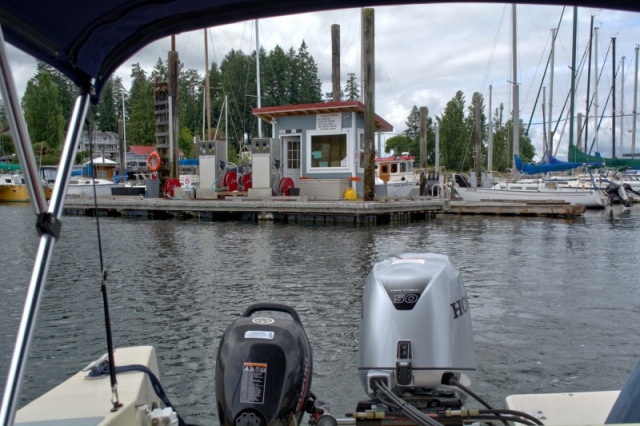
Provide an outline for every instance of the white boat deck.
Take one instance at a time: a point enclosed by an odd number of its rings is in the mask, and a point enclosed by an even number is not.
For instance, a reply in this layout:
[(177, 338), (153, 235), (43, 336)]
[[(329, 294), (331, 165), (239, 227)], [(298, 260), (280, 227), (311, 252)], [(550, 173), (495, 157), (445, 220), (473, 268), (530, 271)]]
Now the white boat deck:
[[(115, 412), (111, 412), (111, 388), (108, 374), (95, 378), (87, 378), (87, 372), (80, 371), (76, 374), (55, 388), (28, 404), (17, 412), (15, 425), (24, 426), (74, 426), (141, 425), (146, 424), (147, 409), (151, 410), (152, 403), (160, 405), (160, 400), (156, 395), (146, 374), (139, 372), (117, 374), (119, 399), (123, 406)], [(116, 365), (121, 366), (137, 364), (147, 366), (158, 377), (158, 369), (154, 348), (149, 345), (129, 348), (117, 348), (114, 354)]]

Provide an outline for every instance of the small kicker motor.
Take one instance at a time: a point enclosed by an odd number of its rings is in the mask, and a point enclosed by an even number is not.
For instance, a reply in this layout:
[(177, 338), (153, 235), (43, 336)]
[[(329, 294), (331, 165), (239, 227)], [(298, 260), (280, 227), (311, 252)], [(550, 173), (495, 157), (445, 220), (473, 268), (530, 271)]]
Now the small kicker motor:
[[(219, 421), (222, 426), (294, 426), (299, 424), (310, 401), (312, 369), (312, 354), (308, 339), (298, 315), (292, 307), (279, 304), (263, 303), (252, 305), (245, 310), (239, 319), (235, 320), (225, 331), (218, 349), (215, 379), (215, 389)], [(263, 312), (284, 312), (292, 318), (281, 318)], [(251, 316), (258, 311), (259, 315)]]
[(442, 410), (459, 408), (466, 395), (457, 393), (452, 381), (469, 387), (475, 379), (475, 363), (472, 325), (467, 294), (460, 273), (447, 256), (433, 253), (409, 253), (395, 256), (376, 264), (366, 280), (360, 328), (359, 357), (359, 377), (366, 393), (375, 400), (391, 405), (393, 399), (406, 401), (422, 411), (435, 412)]

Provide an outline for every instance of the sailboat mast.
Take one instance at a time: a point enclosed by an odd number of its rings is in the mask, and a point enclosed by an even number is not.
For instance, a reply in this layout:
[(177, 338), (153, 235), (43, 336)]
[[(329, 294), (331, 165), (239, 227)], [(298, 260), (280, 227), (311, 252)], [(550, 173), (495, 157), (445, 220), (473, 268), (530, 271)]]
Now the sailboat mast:
[[(255, 22), (256, 38), (256, 64), (257, 86), (257, 107), (261, 109), (261, 97), (260, 74), (260, 51), (259, 36), (258, 25), (258, 21), (256, 18)], [(262, 138), (263, 134), (262, 133), (262, 126), (260, 117), (257, 117), (258, 123), (258, 137)]]
[(589, 113), (591, 105), (590, 100), (591, 67), (592, 63), (593, 32), (594, 22), (594, 15), (591, 15), (590, 27), (589, 46), (588, 64), (587, 87), (586, 108), (585, 117), (584, 134), (585, 132), (584, 139), (585, 153), (588, 152), (588, 131)]
[(549, 91), (548, 114), (548, 138), (547, 136), (548, 144), (548, 150), (550, 156), (553, 152), (553, 132), (552, 128), (553, 118), (552, 112), (553, 106), (553, 89), (554, 73), (555, 51), (556, 29), (551, 29), (552, 40), (551, 55), (550, 77), (549, 82)]
[[(572, 53), (571, 80), (570, 107), (570, 118), (569, 123), (570, 127), (569, 134), (569, 143), (578, 146), (574, 140), (574, 128), (575, 106), (575, 88), (576, 66), (577, 23), (578, 14), (577, 11), (577, 6), (574, 6), (573, 21), (573, 30)], [(575, 161), (575, 159), (571, 160), (568, 161)]]
[(206, 27), (204, 30), (204, 34), (205, 60), (205, 93), (204, 93), (206, 104), (206, 111), (207, 131), (206, 140), (210, 139), (211, 129), (211, 113), (210, 90), (209, 73), (208, 50), (208, 35)]
[(624, 127), (624, 99), (625, 77), (624, 69), (625, 67), (625, 61), (626, 57), (624, 55), (621, 60), (622, 60), (621, 65), (621, 82), (620, 105), (620, 113), (621, 117), (620, 122), (620, 136), (619, 145), (620, 149), (619, 154), (622, 159), (623, 155), (623, 149)]
[(594, 35), (595, 43), (595, 56), (594, 91), (594, 135), (595, 151), (599, 152), (598, 136), (599, 126), (599, 114), (598, 109), (599, 105), (598, 92), (599, 79), (598, 60), (598, 33), (599, 27), (595, 27), (594, 29), (595, 37)]
[[(517, 41), (516, 18), (516, 6), (515, 2), (512, 6), (512, 41), (513, 63), (513, 115), (512, 119), (513, 123), (513, 155), (519, 155), (519, 89), (517, 81)], [(515, 156), (513, 159), (513, 166), (515, 171)]]
[(488, 173), (492, 173), (493, 155), (493, 123), (492, 100), (492, 84), (489, 87), (489, 109), (488, 132), (488, 148), (487, 167)]
[(637, 44), (636, 46), (635, 51), (635, 61), (634, 84), (634, 91), (633, 110), (632, 114), (633, 118), (632, 129), (632, 145), (631, 158), (635, 158), (636, 148), (636, 132), (637, 110), (637, 103), (638, 81), (638, 55), (640, 48)]
[(613, 83), (612, 92), (612, 158), (616, 158), (615, 135), (615, 117), (616, 91), (615, 87), (616, 75), (616, 65), (615, 44), (616, 39), (614, 36), (612, 39), (612, 79)]

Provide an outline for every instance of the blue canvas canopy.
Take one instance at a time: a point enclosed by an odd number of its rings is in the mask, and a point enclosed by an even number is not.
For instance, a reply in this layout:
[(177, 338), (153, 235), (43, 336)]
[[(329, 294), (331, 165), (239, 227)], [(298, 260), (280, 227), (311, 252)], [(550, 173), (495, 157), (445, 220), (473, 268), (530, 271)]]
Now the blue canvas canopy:
[[(252, 19), (324, 10), (368, 6), (427, 3), (436, 3), (436, 1), (348, 0), (164, 0), (111, 0), (107, 1), (63, 0), (58, 1), (42, 0), (1, 0), (0, 5), (0, 22), (6, 41), (59, 70), (80, 87), (91, 91), (96, 102), (103, 86), (113, 72), (139, 50), (153, 41), (182, 32)], [(579, 0), (556, 1), (525, 0), (517, 2), (525, 4), (572, 5), (587, 7), (640, 11), (640, 3), (636, 0)], [(496, 0), (490, 0), (484, 3), (503, 3)]]
[(557, 159), (548, 153), (547, 158), (545, 162), (534, 164), (529, 164), (525, 163), (516, 155), (514, 155), (515, 163), (517, 170), (525, 174), (533, 175), (535, 174), (571, 170), (583, 166), (583, 163), (575, 162), (565, 162)]

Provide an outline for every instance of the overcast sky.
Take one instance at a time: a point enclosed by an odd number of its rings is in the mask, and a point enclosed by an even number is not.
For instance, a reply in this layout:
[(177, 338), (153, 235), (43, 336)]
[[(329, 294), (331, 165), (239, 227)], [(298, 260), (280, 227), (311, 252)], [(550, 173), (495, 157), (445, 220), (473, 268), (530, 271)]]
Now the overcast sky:
[[(396, 135), (406, 129), (405, 122), (412, 106), (426, 106), (431, 116), (442, 114), (447, 103), (459, 89), (463, 92), (468, 106), (474, 92), (481, 92), (489, 105), (489, 85), (493, 87), (492, 105), (494, 109), (502, 102), (508, 115), (512, 109), (511, 93), (512, 81), (511, 4), (433, 4), (431, 5), (380, 7), (375, 9), (376, 112), (393, 125)], [(553, 117), (557, 121), (569, 91), (573, 22), (573, 8), (568, 6), (562, 15), (563, 7), (517, 5), (517, 59), (521, 118), (527, 124), (535, 111), (530, 132), (538, 154), (542, 153), (542, 113), (540, 100), (534, 112), (534, 105), (551, 47), (551, 29), (556, 28), (562, 16), (555, 50)], [(349, 71), (360, 77), (360, 9), (343, 10), (259, 20), (260, 45), (268, 51), (278, 44), (287, 51), (292, 46), (296, 51), (304, 39), (318, 67), (324, 93), (331, 91), (331, 25), (339, 24), (341, 32), (341, 82), (343, 86)], [(577, 50), (578, 65), (588, 45), (591, 15), (598, 29), (599, 68), (602, 72), (599, 88), (600, 114), (604, 108), (612, 85), (611, 38), (616, 37), (616, 62), (626, 55), (624, 96), (620, 73), (617, 80), (616, 113), (632, 114), (634, 94), (635, 47), (640, 41), (640, 14), (600, 9), (579, 8)], [(255, 49), (255, 21), (209, 28), (209, 60), (219, 64), (231, 48), (248, 53)], [(186, 67), (196, 69), (204, 76), (204, 30), (177, 35), (177, 50)], [(150, 72), (159, 57), (165, 59), (170, 48), (169, 38), (150, 45), (136, 54), (116, 72), (129, 87), (131, 64), (139, 63)], [(35, 63), (29, 58), (10, 47), (14, 77), (21, 94), (35, 71)], [(599, 150), (607, 157), (611, 152), (611, 101), (608, 102), (599, 138)], [(576, 113), (586, 111), (586, 65), (576, 91)], [(631, 152), (632, 120), (631, 115), (624, 120), (623, 152)], [(558, 153), (559, 159), (566, 159), (569, 126), (567, 124)], [(616, 137), (616, 151), (619, 156), (620, 133)], [(547, 76), (546, 86), (549, 97), (550, 84)], [(620, 118), (615, 125), (620, 132)], [(588, 134), (594, 135), (593, 124)]]

